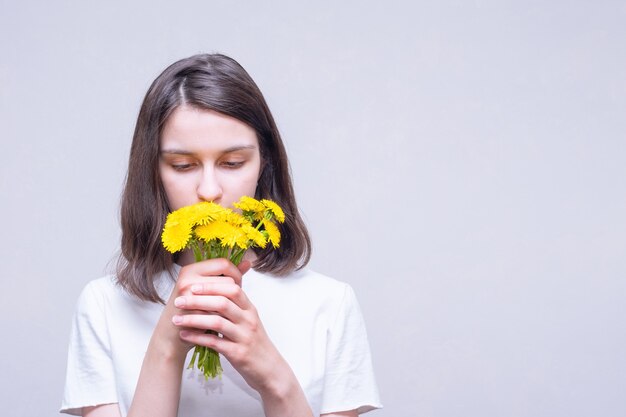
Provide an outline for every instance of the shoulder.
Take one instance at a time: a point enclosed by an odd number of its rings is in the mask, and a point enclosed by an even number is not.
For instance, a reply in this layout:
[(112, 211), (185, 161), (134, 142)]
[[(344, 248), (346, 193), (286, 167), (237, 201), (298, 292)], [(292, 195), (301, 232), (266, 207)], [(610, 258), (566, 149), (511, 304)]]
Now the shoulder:
[(88, 282), (82, 291), (76, 303), (74, 318), (76, 325), (83, 331), (95, 332), (101, 335), (114, 334), (127, 339), (127, 334), (135, 334), (140, 331), (148, 328), (157, 321), (163, 306), (159, 304), (141, 300), (127, 292), (122, 286), (118, 284), (114, 275), (110, 275)]
[(78, 306), (79, 310), (84, 309), (90, 309), (100, 307), (110, 298), (116, 296), (116, 291), (119, 291), (115, 282), (115, 276), (109, 275), (88, 282), (83, 289), (78, 299)]
[(77, 312), (88, 314), (104, 313), (111, 310), (116, 310), (119, 306), (139, 303), (140, 301), (125, 291), (117, 282), (115, 275), (108, 275), (88, 282), (81, 292), (77, 301)]
[(91, 293), (108, 294), (115, 293), (118, 289), (118, 285), (116, 284), (116, 280), (115, 275), (108, 275), (100, 278), (89, 281), (85, 286), (82, 293)]
[[(107, 275), (100, 278), (95, 279), (88, 282), (83, 289), (79, 297), (79, 302), (82, 300), (87, 300), (101, 304), (114, 303), (122, 303), (141, 304), (150, 302), (143, 301), (127, 292), (118, 281), (116, 275)], [(168, 297), (174, 282), (173, 276), (165, 271), (163, 271), (155, 277), (154, 284), (161, 297)]]

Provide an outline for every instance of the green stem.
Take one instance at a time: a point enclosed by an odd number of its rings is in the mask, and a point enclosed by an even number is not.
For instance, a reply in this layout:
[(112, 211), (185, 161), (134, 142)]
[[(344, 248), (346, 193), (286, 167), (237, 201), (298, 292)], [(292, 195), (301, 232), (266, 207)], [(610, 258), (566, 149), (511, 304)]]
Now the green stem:
[(202, 260), (202, 252), (197, 241), (195, 239), (191, 239), (190, 244), (191, 247), (194, 254), (195, 261), (198, 262)]

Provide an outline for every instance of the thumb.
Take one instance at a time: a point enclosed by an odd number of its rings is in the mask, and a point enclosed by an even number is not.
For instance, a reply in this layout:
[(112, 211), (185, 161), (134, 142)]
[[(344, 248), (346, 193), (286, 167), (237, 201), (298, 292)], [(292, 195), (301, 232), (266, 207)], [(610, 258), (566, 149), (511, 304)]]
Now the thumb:
[(251, 266), (251, 262), (248, 260), (243, 260), (237, 267), (241, 273), (243, 275), (250, 270)]

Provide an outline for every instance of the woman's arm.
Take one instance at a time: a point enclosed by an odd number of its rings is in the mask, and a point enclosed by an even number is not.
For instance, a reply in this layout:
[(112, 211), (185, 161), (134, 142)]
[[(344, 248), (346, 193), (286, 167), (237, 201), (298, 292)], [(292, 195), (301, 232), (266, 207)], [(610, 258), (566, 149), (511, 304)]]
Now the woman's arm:
[[(211, 347), (226, 357), (251, 387), (259, 392), (266, 416), (312, 417), (312, 412), (302, 389), (291, 368), (275, 347), (266, 333), (255, 308), (241, 288), (241, 276), (250, 267), (248, 262), (242, 263), (239, 269), (225, 259), (219, 259), (192, 264), (182, 269), (176, 284), (156, 326), (146, 352), (128, 417), (176, 417), (180, 399), (181, 377), (187, 353), (194, 344)], [(106, 404), (82, 409), (85, 417), (117, 417), (121, 415), (117, 404)], [(356, 410), (324, 414), (323, 417), (356, 417)], [(204, 333), (207, 328), (221, 333), (223, 338)]]
[[(128, 413), (128, 417), (176, 417), (180, 398), (181, 375), (186, 353), (189, 348), (178, 341), (178, 331), (171, 323), (169, 317), (174, 313), (169, 301), (154, 331), (145, 355), (132, 403)], [(119, 405), (117, 403), (82, 408), (82, 417), (120, 417)], [(172, 294), (180, 292), (183, 287), (177, 285), (174, 289)]]
[[(181, 378), (187, 353), (196, 344), (211, 347), (226, 357), (252, 388), (258, 391), (261, 396), (266, 416), (312, 417), (312, 413), (305, 396), (292, 370), (267, 336), (255, 308), (241, 289), (241, 278), (251, 265), (245, 260), (238, 268), (223, 258), (190, 264), (182, 269), (168, 301), (154, 330), (146, 352), (132, 402), (127, 417), (176, 417), (180, 400)], [(90, 417), (120, 417), (119, 404), (106, 404), (101, 406), (83, 408), (83, 415)], [(207, 328), (222, 333), (223, 338), (204, 333)]]
[[(118, 406), (117, 404), (108, 404), (94, 407), (84, 407), (82, 415), (85, 417), (121, 417)], [(357, 417), (358, 415), (355, 409), (350, 411), (348, 411), (333, 413), (326, 413), (321, 415), (321, 417)]]
[(181, 378), (185, 360), (187, 353), (193, 345), (181, 339), (179, 335), (180, 329), (172, 323), (172, 318), (181, 312), (174, 304), (175, 299), (190, 293), (190, 286), (212, 279), (217, 280), (237, 280), (241, 283), (241, 276), (249, 267), (249, 263), (243, 265), (241, 270), (228, 261), (219, 259), (191, 264), (181, 269), (179, 276), (157, 324), (148, 345), (131, 405), (127, 417), (176, 417), (180, 400)]
[[(258, 392), (262, 399), (265, 415), (269, 417), (312, 417), (312, 411), (301, 387), (291, 368), (273, 344), (265, 331), (256, 309), (241, 288), (241, 275), (230, 275), (223, 277), (212, 277), (191, 287), (191, 292), (181, 296), (175, 300), (175, 304), (182, 312), (173, 318), (173, 322), (182, 329), (179, 337), (190, 345), (201, 345), (209, 347), (224, 355), (250, 386)], [(208, 329), (221, 333), (222, 337), (204, 333)], [(214, 261), (221, 263), (229, 261), (221, 259)]]
[(82, 408), (82, 413), (81, 413), (83, 417), (122, 417), (117, 403), (112, 404), (107, 404)]
[[(176, 350), (167, 345), (167, 341), (154, 337), (160, 333), (155, 329), (154, 335), (151, 340), (145, 355), (136, 389), (128, 415), (130, 417), (148, 416), (153, 417), (176, 417), (180, 398), (181, 373), (186, 354), (176, 354)], [(83, 417), (120, 417), (119, 405), (115, 403), (83, 408)]]
[(157, 329), (161, 327), (166, 327), (168, 323), (160, 323), (166, 320), (162, 317), (150, 341), (143, 363), (139, 378), (128, 415), (130, 417), (173, 417), (177, 415), (180, 398), (181, 376), (187, 351), (177, 349), (170, 340), (158, 336), (168, 331), (168, 329)]
[[(172, 324), (171, 318), (180, 312), (174, 305), (175, 298), (189, 291), (190, 286), (202, 279), (200, 273), (232, 274), (241, 277), (241, 272), (232, 265), (223, 265), (221, 269), (213, 263), (209, 263), (202, 269), (196, 268), (187, 268), (186, 272), (182, 271), (154, 330), (146, 351), (130, 409), (128, 413), (128, 417), (176, 417), (180, 398), (181, 376), (184, 363), (190, 345), (180, 340), (178, 328)], [(84, 417), (117, 417), (121, 416), (118, 403), (83, 408), (82, 413)], [(190, 269), (196, 269), (190, 273)]]

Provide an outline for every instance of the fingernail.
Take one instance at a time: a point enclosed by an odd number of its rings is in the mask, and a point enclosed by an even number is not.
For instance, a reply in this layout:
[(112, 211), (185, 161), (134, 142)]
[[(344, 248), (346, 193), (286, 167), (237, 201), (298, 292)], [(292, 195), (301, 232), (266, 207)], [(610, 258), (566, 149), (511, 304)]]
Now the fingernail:
[(173, 323), (176, 324), (181, 324), (182, 322), (182, 316), (178, 315), (174, 315), (172, 318)]
[(186, 301), (185, 297), (177, 297), (174, 302), (175, 306), (177, 307), (181, 307), (185, 306), (186, 302)]
[(202, 290), (202, 286), (198, 284), (195, 284), (191, 286), (191, 291), (194, 292), (200, 292)]

